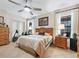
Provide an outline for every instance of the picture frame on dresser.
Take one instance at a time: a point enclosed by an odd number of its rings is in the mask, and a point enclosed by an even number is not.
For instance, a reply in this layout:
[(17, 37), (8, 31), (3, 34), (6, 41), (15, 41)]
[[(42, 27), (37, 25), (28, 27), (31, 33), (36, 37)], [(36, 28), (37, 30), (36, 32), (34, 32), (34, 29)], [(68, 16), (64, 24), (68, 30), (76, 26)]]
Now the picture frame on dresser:
[(2, 16), (0, 16), (0, 24), (3, 24), (4, 22), (4, 17)]
[(2, 16), (0, 16), (0, 27), (4, 27), (4, 17)]
[(38, 21), (38, 26), (48, 26), (48, 17), (41, 17), (43, 18), (39, 18)]

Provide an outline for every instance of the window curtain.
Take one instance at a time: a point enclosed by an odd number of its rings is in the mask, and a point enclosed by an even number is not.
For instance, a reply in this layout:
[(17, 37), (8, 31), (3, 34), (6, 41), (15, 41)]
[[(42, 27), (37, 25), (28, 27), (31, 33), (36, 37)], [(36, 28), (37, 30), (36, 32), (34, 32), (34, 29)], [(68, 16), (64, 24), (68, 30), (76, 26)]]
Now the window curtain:
[(77, 34), (79, 38), (79, 9), (76, 9), (72, 11), (73, 16), (72, 14), (73, 17), (72, 20), (73, 18), (72, 24), (73, 28), (72, 29), (72, 33), (77, 33)]
[(77, 25), (78, 23), (77, 29), (78, 39), (79, 37), (79, 8), (78, 10), (78, 18)]

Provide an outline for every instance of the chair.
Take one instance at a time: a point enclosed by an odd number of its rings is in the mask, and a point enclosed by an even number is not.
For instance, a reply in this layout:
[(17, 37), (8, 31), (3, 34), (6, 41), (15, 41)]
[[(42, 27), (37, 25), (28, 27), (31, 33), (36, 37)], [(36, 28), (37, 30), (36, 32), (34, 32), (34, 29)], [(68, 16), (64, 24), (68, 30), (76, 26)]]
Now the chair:
[[(76, 52), (77, 52), (77, 38), (75, 37), (76, 38), (72, 37), (74, 38), (70, 38), (70, 49)], [(73, 35), (74, 37), (74, 34)]]

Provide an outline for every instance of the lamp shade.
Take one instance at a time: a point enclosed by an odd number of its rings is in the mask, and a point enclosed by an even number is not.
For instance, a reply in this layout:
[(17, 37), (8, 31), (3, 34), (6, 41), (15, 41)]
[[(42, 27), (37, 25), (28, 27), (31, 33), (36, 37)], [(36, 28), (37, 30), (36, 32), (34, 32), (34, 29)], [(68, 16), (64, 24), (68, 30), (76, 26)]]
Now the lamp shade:
[(59, 24), (58, 27), (58, 29), (62, 30), (60, 29), (65, 29), (64, 24)]

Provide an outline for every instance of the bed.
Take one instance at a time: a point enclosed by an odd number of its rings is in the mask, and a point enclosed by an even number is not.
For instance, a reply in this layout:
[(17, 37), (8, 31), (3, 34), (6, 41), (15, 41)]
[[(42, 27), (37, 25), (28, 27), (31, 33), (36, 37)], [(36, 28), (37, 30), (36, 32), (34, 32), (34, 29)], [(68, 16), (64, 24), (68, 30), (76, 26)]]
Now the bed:
[[(36, 32), (41, 32), (41, 33), (45, 32), (49, 34), (50, 35), (35, 35), (37, 34), (32, 35), (22, 36), (18, 38), (17, 43), (19, 47), (25, 51), (26, 51), (35, 56), (37, 56), (37, 55), (41, 57), (43, 56), (45, 52), (52, 42), (52, 31), (54, 31), (50, 28), (38, 28), (40, 29), (36, 29)], [(49, 31), (46, 30), (48, 29)]]

